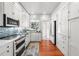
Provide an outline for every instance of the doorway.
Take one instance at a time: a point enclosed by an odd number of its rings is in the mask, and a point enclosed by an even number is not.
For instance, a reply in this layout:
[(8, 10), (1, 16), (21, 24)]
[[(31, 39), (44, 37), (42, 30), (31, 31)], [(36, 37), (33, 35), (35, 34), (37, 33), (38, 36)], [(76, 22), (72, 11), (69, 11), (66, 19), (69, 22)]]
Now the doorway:
[(49, 40), (50, 34), (50, 22), (49, 21), (45, 21), (43, 22), (42, 23), (42, 29), (41, 27), (42, 31), (42, 39), (47, 40)]

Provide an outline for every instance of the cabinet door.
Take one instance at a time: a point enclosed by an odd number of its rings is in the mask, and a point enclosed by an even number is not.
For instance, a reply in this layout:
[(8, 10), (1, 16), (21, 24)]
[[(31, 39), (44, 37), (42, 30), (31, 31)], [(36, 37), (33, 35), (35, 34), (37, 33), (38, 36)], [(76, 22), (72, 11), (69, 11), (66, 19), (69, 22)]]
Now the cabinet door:
[(13, 18), (14, 14), (14, 2), (4, 2), (4, 13), (9, 17)]
[(13, 56), (13, 42), (11, 42), (7, 44), (7, 48), (6, 55), (11, 56)]
[(0, 26), (3, 26), (3, 4), (4, 3), (0, 2)]
[(38, 33), (38, 40), (39, 42), (42, 38), (42, 37), (41, 33)]
[(35, 41), (35, 33), (31, 33), (31, 41)]
[(21, 14), (21, 7), (19, 3), (14, 3), (14, 15), (15, 13), (14, 17), (16, 20), (20, 20)]
[(0, 52), (1, 50), (0, 55), (3, 56), (13, 56), (13, 42), (10, 42), (4, 45), (5, 46), (0, 47)]
[(31, 41), (40, 41), (41, 39), (41, 33), (31, 33)]
[(26, 18), (26, 13), (24, 9), (21, 10), (21, 15), (20, 26), (25, 27), (26, 25), (26, 20), (25, 16)]
[(73, 2), (69, 4), (69, 19), (76, 18), (74, 17), (79, 17), (79, 2)]
[(25, 41), (26, 45), (25, 46), (27, 47), (30, 41), (30, 39), (29, 35), (26, 35), (26, 40)]
[(78, 47), (79, 43), (79, 18), (77, 19), (75, 19), (71, 21), (69, 21), (69, 37), (70, 35), (69, 42), (69, 55), (73, 56), (77, 56), (78, 55), (79, 57), (79, 45)]

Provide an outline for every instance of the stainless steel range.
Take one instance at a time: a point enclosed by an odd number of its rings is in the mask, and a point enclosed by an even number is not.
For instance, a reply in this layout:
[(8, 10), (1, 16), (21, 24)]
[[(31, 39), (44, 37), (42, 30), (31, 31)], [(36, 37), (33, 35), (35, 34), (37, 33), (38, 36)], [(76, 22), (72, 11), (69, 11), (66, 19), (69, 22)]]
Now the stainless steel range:
[(14, 56), (24, 56), (25, 52), (25, 40), (26, 36), (21, 36), (20, 38), (14, 41)]

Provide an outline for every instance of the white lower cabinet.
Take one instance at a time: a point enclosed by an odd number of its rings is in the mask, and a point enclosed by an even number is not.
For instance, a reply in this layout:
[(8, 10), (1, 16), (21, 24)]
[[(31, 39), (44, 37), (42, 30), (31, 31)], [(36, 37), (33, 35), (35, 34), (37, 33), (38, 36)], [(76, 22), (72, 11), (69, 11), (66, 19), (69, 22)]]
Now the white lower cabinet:
[(30, 42), (30, 34), (29, 32), (26, 36), (25, 43), (25, 47), (27, 47)]
[(41, 33), (38, 33), (34, 32), (32, 33), (31, 34), (31, 41), (40, 41), (41, 39)]
[(4, 45), (1, 47), (0, 48), (0, 56), (13, 56), (13, 42), (9, 42), (11, 43), (8, 43)]

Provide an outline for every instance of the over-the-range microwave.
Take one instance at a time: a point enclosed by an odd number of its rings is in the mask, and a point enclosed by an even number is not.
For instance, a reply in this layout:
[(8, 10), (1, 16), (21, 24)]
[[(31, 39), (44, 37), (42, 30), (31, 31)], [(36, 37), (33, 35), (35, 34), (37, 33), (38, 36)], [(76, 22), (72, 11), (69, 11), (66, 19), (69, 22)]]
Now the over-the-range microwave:
[(8, 15), (4, 14), (3, 15), (3, 25), (4, 27), (9, 26), (19, 26), (19, 20), (12, 19), (12, 18), (6, 16)]

